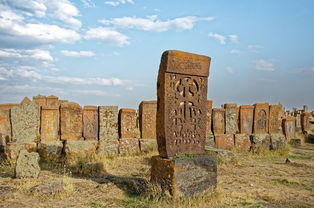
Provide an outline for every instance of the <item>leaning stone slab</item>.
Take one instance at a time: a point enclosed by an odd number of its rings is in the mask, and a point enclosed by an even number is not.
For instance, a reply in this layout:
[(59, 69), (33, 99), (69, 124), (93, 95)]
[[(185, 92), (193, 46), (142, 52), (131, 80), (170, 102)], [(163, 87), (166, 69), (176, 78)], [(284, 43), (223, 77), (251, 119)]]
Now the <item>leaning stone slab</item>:
[(34, 152), (29, 153), (29, 152), (25, 150), (21, 150), (18, 157), (16, 164), (15, 171), (15, 177), (18, 178), (38, 178), (39, 172), (40, 174), (39, 158), (39, 154)]
[(60, 118), (59, 113), (59, 108), (53, 107), (42, 107), (41, 112), (41, 128), (40, 132), (41, 132), (40, 138), (41, 136), (41, 141), (55, 141), (59, 140), (59, 122)]
[(138, 134), (137, 136), (137, 114), (135, 109), (125, 108), (121, 108), (119, 112), (119, 128), (120, 138), (135, 138), (139, 136)]
[(61, 124), (60, 122), (61, 138), (63, 140), (83, 140), (82, 133), (82, 109), (80, 105), (76, 103), (72, 102), (66, 102), (61, 104), (60, 109), (60, 114)]
[(149, 153), (147, 152), (157, 151), (158, 147), (157, 146), (157, 140), (153, 139), (140, 139), (139, 141), (140, 147), (140, 151), (142, 152)]
[(98, 107), (96, 106), (84, 106), (83, 113), (83, 137), (87, 140), (98, 140), (98, 118)]
[(98, 145), (98, 141), (90, 140), (71, 141), (70, 142), (69, 140), (65, 142), (64, 149), (65, 154), (67, 161), (69, 161), (79, 159), (87, 158), (95, 154)]
[(238, 131), (238, 109), (237, 104), (224, 104), (225, 114), (225, 133), (228, 134), (236, 134)]
[(193, 157), (186, 157), (170, 159), (163, 158), (159, 156), (154, 156), (151, 161), (152, 165), (151, 174), (151, 182), (159, 185), (164, 192), (168, 192), (174, 197), (191, 197), (202, 193), (208, 190), (214, 190), (217, 184), (217, 162), (214, 157), (209, 155), (204, 154)]
[(38, 144), (38, 152), (41, 158), (42, 158), (49, 161), (59, 162), (62, 158), (63, 142), (61, 141), (40, 141), (42, 142)]
[(284, 135), (279, 133), (277, 134), (270, 134), (271, 144), (271, 148), (272, 150), (276, 150), (282, 148), (286, 145), (286, 140)]
[(245, 151), (249, 151), (250, 149), (251, 144), (250, 140), (250, 136), (247, 134), (236, 134), (234, 135), (235, 137), (235, 148), (241, 150)]
[(11, 110), (11, 114), (12, 134), (12, 141), (19, 143), (28, 143), (37, 141), (39, 137), (39, 127), (40, 123), (39, 118), (40, 118), (37, 104), (34, 102), (29, 102), (31, 103), (21, 105), (21, 106), (17, 107), (13, 107)]
[(215, 135), (218, 134), (224, 134), (225, 132), (225, 109), (221, 108), (213, 108), (213, 112), (212, 110), (213, 116), (213, 131)]
[(142, 139), (156, 139), (156, 123), (157, 105), (157, 101), (142, 101), (139, 106), (139, 125)]
[(157, 136), (158, 148), (160, 156), (167, 157), (171, 157), (177, 154), (182, 154), (189, 153), (200, 154), (204, 153), (205, 144), (206, 128), (207, 100), (207, 82), (209, 73), (210, 57), (173, 50), (163, 52), (159, 69), (157, 84)]
[(256, 151), (260, 149), (262, 149), (269, 150), (271, 146), (271, 142), (270, 135), (268, 134), (252, 134), (250, 137), (251, 144), (251, 148), (249, 148), (253, 151)]
[(34, 142), (30, 143), (9, 143), (6, 145), (4, 150), (5, 154), (6, 160), (11, 163), (15, 163), (18, 157), (20, 151), (22, 150), (26, 150), (29, 152), (36, 152), (37, 150), (37, 144)]
[(215, 144), (217, 148), (222, 149), (230, 149), (234, 147), (234, 135), (232, 134), (216, 134), (215, 137)]
[(113, 140), (117, 141), (119, 137), (118, 132), (118, 106), (99, 106), (99, 140), (102, 141), (111, 141)]
[(129, 138), (127, 139), (120, 139), (119, 142), (119, 154), (123, 154), (121, 155), (128, 154), (135, 154), (139, 152), (140, 152), (139, 145), (139, 139), (135, 138)]

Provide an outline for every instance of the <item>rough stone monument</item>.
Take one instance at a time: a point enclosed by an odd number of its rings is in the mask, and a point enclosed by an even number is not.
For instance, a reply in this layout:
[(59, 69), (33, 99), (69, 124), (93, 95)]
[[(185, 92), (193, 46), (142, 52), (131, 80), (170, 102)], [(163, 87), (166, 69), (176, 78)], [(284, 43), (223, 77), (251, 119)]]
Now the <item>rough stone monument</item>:
[(295, 138), (295, 125), (296, 121), (295, 117), (287, 117), (284, 121), (284, 133), (288, 141), (290, 141), (290, 140)]
[(269, 104), (267, 103), (257, 103), (256, 105), (255, 103), (254, 118), (254, 133), (257, 134), (261, 134), (268, 133), (268, 126), (269, 108)]
[(83, 137), (87, 140), (98, 140), (98, 107), (96, 106), (84, 106), (83, 113)]
[(139, 121), (141, 134), (141, 138), (146, 139), (156, 139), (156, 123), (157, 105), (157, 101), (142, 101), (139, 106)]
[(0, 110), (0, 150), (3, 149), (4, 145), (5, 147), (7, 143), (11, 141), (11, 126), (10, 121), (9, 110)]
[(225, 133), (228, 134), (236, 134), (238, 131), (238, 109), (237, 104), (233, 104), (234, 103), (230, 104), (224, 104), (225, 114)]
[(38, 178), (39, 173), (40, 173), (39, 159), (39, 154), (34, 152), (29, 153), (27, 150), (21, 150), (18, 157), (15, 169), (15, 177), (18, 178)]
[(211, 100), (207, 100), (207, 117), (206, 132), (206, 137), (208, 137), (213, 134), (212, 129), (211, 131), (212, 121), (212, 113), (213, 101)]
[(270, 105), (269, 108), (269, 133), (276, 133), (274, 134), (281, 133), (282, 131), (282, 123), (283, 111), (281, 106), (279, 105)]
[(41, 112), (41, 141), (55, 141), (59, 140), (59, 108), (51, 107), (42, 107)]
[(80, 105), (76, 103), (72, 102), (66, 102), (61, 104), (60, 110), (61, 124), (60, 123), (61, 129), (61, 139), (64, 140), (81, 140), (83, 139), (82, 134), (82, 109)]
[(173, 50), (163, 52), (158, 75), (157, 88), (157, 137), (159, 156), (152, 157), (151, 181), (156, 184), (160, 185), (163, 191), (169, 192), (174, 197), (180, 197), (193, 196), (202, 193), (206, 190), (215, 188), (217, 183), (217, 162), (215, 158), (209, 155), (205, 154), (206, 118), (207, 108), (207, 81), (209, 73), (210, 57)]
[(239, 129), (241, 134), (252, 134), (253, 130), (253, 126), (254, 110), (254, 106), (250, 105), (241, 105), (240, 108), (240, 113), (239, 118), (240, 116), (239, 123)]
[(136, 111), (135, 109), (127, 108), (121, 108), (119, 112), (119, 124), (120, 134), (120, 138), (135, 138), (137, 137), (136, 133), (137, 121), (137, 116)]
[(218, 134), (224, 134), (225, 132), (225, 109), (221, 108), (213, 108), (213, 112), (212, 110), (213, 116), (213, 131), (215, 135)]

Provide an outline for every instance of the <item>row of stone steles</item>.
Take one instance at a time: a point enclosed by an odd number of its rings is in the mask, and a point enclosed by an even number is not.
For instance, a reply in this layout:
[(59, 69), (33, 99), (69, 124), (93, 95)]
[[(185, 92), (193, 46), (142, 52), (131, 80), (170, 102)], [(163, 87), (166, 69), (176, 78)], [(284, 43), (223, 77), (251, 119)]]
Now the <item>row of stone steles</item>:
[(0, 115), (5, 115), (0, 124), (2, 146), (6, 146), (6, 153), (8, 160), (16, 161), (17, 153), (20, 149), (26, 149), (30, 151), (36, 151), (36, 148), (45, 157), (49, 156), (49, 151), (54, 152), (53, 157), (61, 152), (74, 157), (80, 153), (91, 153), (98, 152), (105, 155), (136, 153), (140, 151), (146, 152), (152, 149), (156, 149), (156, 101), (144, 101), (140, 104), (139, 117), (136, 109), (123, 108), (119, 110), (117, 106), (85, 106), (82, 108), (79, 104), (65, 100), (60, 100), (54, 96), (43, 96), (39, 95), (34, 97), (32, 101), (26, 97), (20, 104), (10, 104), (0, 105)]

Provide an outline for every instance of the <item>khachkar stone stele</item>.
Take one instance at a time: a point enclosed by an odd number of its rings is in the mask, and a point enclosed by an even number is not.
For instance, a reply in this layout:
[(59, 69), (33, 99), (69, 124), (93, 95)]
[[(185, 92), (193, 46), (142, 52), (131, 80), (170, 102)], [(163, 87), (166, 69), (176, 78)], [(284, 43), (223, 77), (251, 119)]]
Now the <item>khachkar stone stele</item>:
[(175, 197), (193, 196), (201, 193), (206, 190), (215, 188), (217, 181), (217, 164), (215, 158), (209, 155), (205, 154), (205, 147), (207, 103), (207, 81), (209, 73), (210, 57), (178, 51), (170, 50), (163, 53), (161, 60), (158, 77), (157, 88), (157, 137), (159, 156), (152, 157), (151, 181), (161, 187), (163, 191), (167, 191)]

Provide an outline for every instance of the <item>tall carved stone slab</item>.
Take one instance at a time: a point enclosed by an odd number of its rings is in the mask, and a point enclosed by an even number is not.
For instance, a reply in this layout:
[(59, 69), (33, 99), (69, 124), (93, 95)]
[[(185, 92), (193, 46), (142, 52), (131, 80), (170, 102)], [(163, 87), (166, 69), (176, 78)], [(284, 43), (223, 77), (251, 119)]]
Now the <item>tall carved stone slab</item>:
[(137, 114), (135, 109), (123, 108), (119, 110), (119, 124), (120, 138), (136, 138), (137, 136)]
[(207, 116), (206, 114), (207, 118), (206, 131), (206, 137), (210, 137), (208, 136), (212, 135), (212, 129), (211, 131), (212, 125), (212, 113), (213, 101), (211, 100), (207, 100)]
[(302, 131), (305, 132), (309, 131), (310, 127), (309, 129), (310, 125), (310, 119), (311, 113), (307, 112), (303, 112), (301, 115), (301, 121)]
[(254, 118), (254, 132), (255, 134), (264, 133), (268, 133), (268, 128), (269, 122), (268, 117), (269, 119), (269, 104), (267, 103), (257, 103), (256, 105), (255, 103)]
[(48, 107), (59, 107), (60, 104), (57, 96), (50, 95), (52, 96), (47, 96), (46, 99), (46, 103)]
[(83, 137), (87, 140), (98, 140), (98, 107), (96, 106), (85, 106), (83, 110)]
[(99, 139), (100, 141), (113, 140), (118, 140), (119, 137), (118, 132), (118, 106), (99, 106)]
[(213, 120), (212, 118), (213, 126), (213, 131), (215, 135), (218, 134), (224, 134), (225, 132), (225, 109), (221, 108), (213, 108), (213, 112), (212, 110), (213, 116)]
[(61, 139), (64, 140), (82, 140), (82, 109), (80, 105), (76, 103), (72, 102), (66, 102), (61, 104), (60, 109), (61, 125)]
[(204, 56), (172, 50), (164, 52), (162, 56), (158, 75), (157, 88), (157, 136), (158, 148), (160, 156), (169, 157), (179, 154), (188, 153), (203, 153), (205, 148), (207, 99), (207, 78), (209, 74), (210, 57)]
[(295, 121), (296, 121), (295, 117), (286, 117), (288, 118), (284, 119), (284, 133), (286, 137), (286, 138), (288, 141), (295, 138)]
[(237, 104), (224, 104), (225, 112), (225, 133), (228, 134), (236, 134), (238, 131), (238, 109)]
[(9, 110), (0, 110), (0, 148), (4, 146), (9, 142), (11, 141), (11, 130), (10, 119), (10, 115)]
[(41, 112), (41, 141), (55, 141), (59, 140), (59, 117), (59, 108), (46, 107), (42, 107)]
[(139, 110), (139, 122), (141, 134), (141, 138), (148, 139), (156, 139), (156, 126), (157, 106), (157, 101), (143, 101), (140, 103)]
[(34, 96), (33, 99), (33, 100), (39, 107), (46, 106), (46, 96), (40, 95), (36, 95), (38, 96)]
[(27, 143), (34, 142), (38, 139), (39, 127), (40, 123), (39, 118), (39, 113), (37, 104), (34, 102), (29, 102), (31, 103), (21, 105), (20, 107), (14, 107), (11, 109), (11, 113), (12, 135), (12, 141), (20, 143)]
[(279, 105), (270, 105), (269, 108), (269, 133), (274, 133), (274, 134), (278, 133), (282, 133), (282, 126), (283, 110), (281, 106)]
[(253, 129), (254, 111), (254, 106), (250, 105), (241, 105), (240, 107), (239, 118), (240, 116), (239, 123), (239, 129), (241, 134), (251, 134), (253, 133)]
[(301, 132), (302, 131), (301, 118), (301, 114), (299, 113), (295, 113), (294, 116), (296, 119), (296, 132)]

